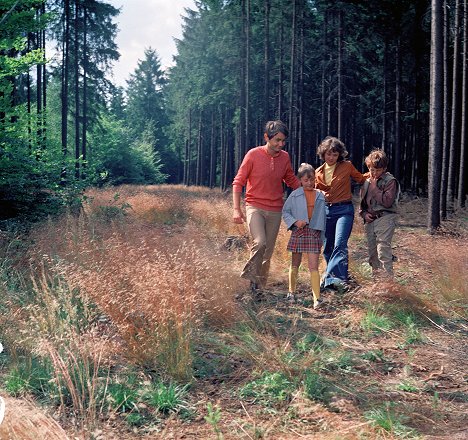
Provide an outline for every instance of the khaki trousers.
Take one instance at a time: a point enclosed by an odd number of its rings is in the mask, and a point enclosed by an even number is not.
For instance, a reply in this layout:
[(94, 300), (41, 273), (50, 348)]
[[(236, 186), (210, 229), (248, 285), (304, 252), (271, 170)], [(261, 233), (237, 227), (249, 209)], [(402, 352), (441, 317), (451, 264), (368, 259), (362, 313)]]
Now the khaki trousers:
[(384, 269), (386, 274), (393, 277), (393, 266), (392, 249), (391, 245), (393, 236), (396, 226), (397, 214), (393, 214), (386, 214), (370, 223), (365, 223), (365, 229), (367, 238), (369, 259), (369, 263), (372, 268), (374, 274), (380, 269)]
[(268, 278), (270, 263), (280, 226), (283, 213), (264, 210), (250, 206), (246, 206), (247, 223), (252, 240), (250, 257), (243, 269), (240, 276), (256, 283), (261, 287), (265, 286)]

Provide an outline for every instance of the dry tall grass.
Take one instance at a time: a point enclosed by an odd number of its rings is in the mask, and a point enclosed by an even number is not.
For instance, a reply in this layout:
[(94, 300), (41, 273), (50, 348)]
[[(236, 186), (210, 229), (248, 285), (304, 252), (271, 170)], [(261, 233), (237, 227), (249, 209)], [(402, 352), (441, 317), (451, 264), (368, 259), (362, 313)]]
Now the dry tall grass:
[(237, 275), (236, 261), (232, 266), (227, 262), (231, 256), (222, 247), (222, 241), (231, 228), (230, 210), (222, 208), (223, 203), (227, 205), (226, 197), (216, 191), (199, 188), (160, 187), (121, 187), (117, 195), (110, 190), (89, 190), (83, 213), (77, 218), (67, 216), (56, 222), (51, 222), (34, 236), (36, 245), (30, 257), (41, 255), (43, 261), (33, 263), (37, 266), (45, 261), (50, 270), (64, 280), (70, 291), (79, 291), (82, 296), (89, 299), (112, 324), (121, 344), (120, 348), (127, 359), (160, 370), (177, 379), (187, 379), (191, 376), (192, 346), (199, 330), (205, 325), (227, 325), (242, 315), (234, 300), (234, 292), (242, 287)]

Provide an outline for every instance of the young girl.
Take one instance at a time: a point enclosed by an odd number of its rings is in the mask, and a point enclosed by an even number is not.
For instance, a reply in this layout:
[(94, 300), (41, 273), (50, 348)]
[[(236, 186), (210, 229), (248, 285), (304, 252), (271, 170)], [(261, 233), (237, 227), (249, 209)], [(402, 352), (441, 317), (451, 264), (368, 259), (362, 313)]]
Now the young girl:
[(302, 186), (291, 193), (284, 205), (282, 215), (288, 229), (292, 231), (290, 239), (287, 246), (287, 250), (292, 252), (291, 264), (289, 271), (289, 289), (288, 298), (294, 302), (297, 282), (298, 271), (302, 258), (303, 253), (307, 253), (311, 285), (315, 310), (321, 306), (320, 293), (320, 276), (318, 271), (319, 257), (322, 245), (326, 222), (325, 198), (322, 192), (315, 189), (315, 170), (310, 164), (303, 163), (299, 168), (297, 176)]

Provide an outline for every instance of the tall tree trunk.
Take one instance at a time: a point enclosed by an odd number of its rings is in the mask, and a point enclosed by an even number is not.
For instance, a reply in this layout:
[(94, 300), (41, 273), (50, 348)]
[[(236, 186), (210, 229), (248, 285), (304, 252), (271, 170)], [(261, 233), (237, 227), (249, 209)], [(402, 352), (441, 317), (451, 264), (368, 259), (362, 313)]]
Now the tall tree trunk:
[(203, 175), (204, 161), (202, 131), (202, 112), (200, 109), (199, 114), (198, 128), (197, 143), (197, 150), (196, 173), (196, 180), (195, 185), (199, 186), (203, 184)]
[(210, 148), (210, 167), (209, 184), (210, 188), (214, 188), (216, 184), (216, 175), (217, 153), (217, 148), (215, 140), (215, 113), (216, 112), (212, 111), (211, 116), (211, 125)]
[(343, 14), (341, 8), (338, 12), (338, 35), (337, 66), (337, 134), (338, 138), (343, 139), (343, 128), (342, 124), (343, 104)]
[[(69, 95), (68, 91), (69, 77), (70, 32), (70, 0), (64, 0), (64, 13), (65, 17), (64, 24), (65, 27), (62, 45), (62, 57), (61, 92), (61, 139), (62, 151), (65, 157), (67, 155), (68, 131), (68, 99)], [(64, 169), (61, 176), (64, 180), (66, 171)]]
[[(42, 48), (43, 52), (42, 59), (43, 63), (41, 67), (42, 67), (42, 110), (43, 108), (42, 115), (42, 144), (44, 148), (46, 147), (47, 135), (47, 117), (46, 113), (47, 103), (47, 87), (46, 64), (46, 32), (44, 28), (41, 32), (42, 38)], [(41, 14), (44, 18), (46, 12), (45, 9), (45, 1), (41, 6)]]
[(445, 220), (447, 216), (447, 195), (449, 156), (450, 134), (450, 126), (449, 121), (450, 117), (449, 112), (449, 64), (448, 60), (449, 34), (449, 7), (446, 0), (443, 3), (444, 12), (443, 57), (443, 66), (444, 70), (443, 83), (443, 140), (442, 163), (442, 171), (440, 197), (440, 205), (441, 219)]
[(327, 72), (328, 50), (327, 46), (328, 42), (327, 34), (328, 28), (328, 10), (324, 10), (324, 17), (322, 29), (322, 37), (323, 41), (322, 48), (322, 54), (321, 77), (321, 115), (320, 138), (322, 139), (326, 136), (327, 132), (327, 95), (326, 91), (327, 89), (326, 84)]
[(461, 128), (460, 151), (458, 186), (458, 192), (457, 205), (459, 209), (465, 206), (465, 173), (467, 141), (467, 132), (468, 114), (467, 106), (468, 102), (467, 95), (467, 87), (468, 83), (467, 74), (467, 67), (468, 59), (467, 55), (468, 47), (467, 33), (468, 21), (467, 0), (463, 0), (463, 31), (462, 40), (463, 50), (462, 69), (461, 104)]
[(401, 177), (400, 169), (401, 157), (401, 113), (401, 71), (402, 70), (401, 63), (401, 44), (400, 37), (397, 37), (396, 43), (395, 66), (395, 123), (394, 132), (395, 138), (393, 156), (394, 175), (399, 181)]
[(276, 119), (283, 119), (283, 109), (284, 105), (283, 100), (284, 96), (283, 95), (283, 80), (284, 72), (283, 74), (284, 52), (284, 29), (283, 22), (281, 19), (280, 24), (280, 32), (279, 39), (280, 37), (279, 46), (279, 57), (278, 64), (279, 68), (278, 81), (278, 96), (277, 115)]
[(81, 148), (82, 156), (82, 178), (85, 178), (84, 172), (84, 168), (86, 168), (87, 152), (87, 128), (88, 121), (87, 117), (88, 103), (87, 76), (88, 70), (88, 53), (87, 55), (88, 48), (87, 37), (88, 15), (88, 11), (85, 5), (83, 11), (83, 61), (82, 59), (83, 67), (83, 92), (82, 115), (82, 150)]
[(295, 97), (296, 63), (296, 44), (297, 22), (297, 4), (296, 0), (292, 0), (292, 12), (291, 35), (290, 69), (289, 99), (289, 145), (290, 145), (289, 149), (292, 163), (295, 164), (297, 155), (296, 147), (295, 126), (295, 120), (296, 116), (295, 107)]
[[(270, 68), (271, 70), (270, 61), (270, 0), (264, 0), (264, 48), (263, 71), (264, 76), (263, 81), (264, 91), (263, 95), (264, 100), (263, 105), (263, 123), (270, 119), (270, 109), (269, 111), (270, 103)], [(256, 142), (257, 146), (260, 143)]]
[(440, 207), (439, 198), (441, 175), (441, 167), (443, 132), (443, 111), (442, 107), (443, 97), (443, 0), (432, 0), (431, 37), (431, 48), (430, 103), (430, 125), (428, 177), (429, 184), (428, 225), (428, 232), (433, 234), (440, 225)]
[(79, 27), (79, 18), (80, 10), (78, 0), (75, 0), (75, 7), (74, 30), (74, 63), (75, 85), (75, 178), (78, 179), (80, 178), (80, 112), (80, 103), (79, 94), (80, 90), (79, 83), (79, 35), (78, 31)]
[(385, 151), (387, 147), (387, 96), (387, 75), (388, 53), (388, 37), (385, 37), (384, 51), (383, 60), (383, 67), (382, 76), (383, 80), (382, 95), (382, 134), (381, 149)]
[(447, 203), (452, 209), (455, 196), (456, 182), (456, 177), (457, 169), (456, 164), (458, 159), (457, 148), (459, 144), (459, 138), (460, 114), (459, 110), (461, 94), (459, 89), (460, 71), (459, 72), (460, 54), (460, 0), (456, 0), (455, 9), (454, 40), (453, 70), (452, 93), (452, 104), (451, 119), (449, 165), (447, 195)]
[[(43, 99), (42, 95), (43, 81), (43, 69), (41, 64), (36, 65), (36, 99), (37, 121), (37, 128), (36, 132), (37, 136), (37, 143), (38, 147), (42, 150), (44, 146), (42, 142), (43, 138)], [(36, 49), (43, 49), (42, 33), (40, 29), (36, 33)], [(36, 12), (36, 20), (39, 21), (41, 20), (41, 9), (39, 8)]]
[(305, 12), (303, 7), (301, 7), (299, 30), (299, 48), (298, 65), (299, 69), (298, 76), (298, 90), (297, 99), (298, 115), (297, 122), (298, 126), (297, 133), (297, 139), (298, 153), (296, 166), (296, 170), (298, 169), (303, 160), (310, 162), (310, 161), (305, 155), (303, 149), (303, 130), (304, 114), (303, 101), (304, 79), (304, 12)]
[(245, 25), (245, 136), (245, 140), (244, 144), (246, 148), (244, 151), (245, 154), (247, 148), (251, 148), (250, 129), (250, 63), (250, 0), (245, 0), (246, 4)]

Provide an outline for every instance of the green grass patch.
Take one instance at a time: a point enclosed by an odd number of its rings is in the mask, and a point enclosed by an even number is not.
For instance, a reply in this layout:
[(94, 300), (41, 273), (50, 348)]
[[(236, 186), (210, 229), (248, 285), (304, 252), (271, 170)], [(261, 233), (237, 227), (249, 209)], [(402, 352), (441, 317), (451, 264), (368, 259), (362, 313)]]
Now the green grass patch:
[(250, 398), (257, 402), (258, 402), (267, 406), (272, 406), (289, 401), (295, 388), (295, 384), (288, 379), (283, 373), (277, 372), (266, 372), (259, 378), (244, 385), (239, 392), (241, 398)]

